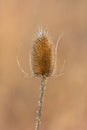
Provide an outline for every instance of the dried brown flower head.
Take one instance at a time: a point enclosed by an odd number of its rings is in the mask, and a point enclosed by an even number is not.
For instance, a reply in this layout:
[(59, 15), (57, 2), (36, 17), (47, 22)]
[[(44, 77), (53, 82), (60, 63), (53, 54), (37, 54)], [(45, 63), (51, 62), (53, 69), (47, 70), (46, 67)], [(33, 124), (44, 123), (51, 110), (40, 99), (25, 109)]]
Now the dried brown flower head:
[(49, 38), (47, 34), (47, 32), (48, 31), (44, 30), (39, 32), (37, 37), (33, 44), (32, 48), (31, 57), (31, 63), (32, 71), (34, 75), (34, 76), (39, 77), (37, 76), (41, 77), (39, 76), (44, 76), (48, 77), (51, 76), (54, 68), (54, 45), (50, 39)]

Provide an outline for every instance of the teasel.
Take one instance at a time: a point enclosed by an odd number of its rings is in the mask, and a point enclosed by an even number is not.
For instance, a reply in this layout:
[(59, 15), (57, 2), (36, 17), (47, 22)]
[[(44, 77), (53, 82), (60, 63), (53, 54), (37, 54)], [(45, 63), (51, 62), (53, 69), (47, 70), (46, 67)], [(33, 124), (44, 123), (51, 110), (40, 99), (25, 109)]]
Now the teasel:
[[(58, 39), (56, 45), (53, 43), (49, 36), (48, 31), (49, 30), (45, 29), (40, 28), (38, 34), (37, 32), (36, 38), (33, 43), (32, 46), (30, 56), (30, 61), (29, 59), (30, 66), (33, 76), (37, 78), (37, 77), (41, 78), (41, 82), (40, 89), (41, 90), (39, 100), (38, 102), (39, 106), (37, 115), (36, 122), (35, 130), (39, 130), (41, 121), (43, 105), (44, 101), (44, 97), (46, 89), (47, 78), (55, 76), (55, 75), (60, 76), (64, 74), (65, 73), (56, 74), (56, 70), (57, 54), (57, 50), (59, 42), (64, 33), (61, 34)], [(28, 73), (25, 72), (21, 66), (19, 62), (18, 57), (17, 58), (17, 62), (20, 69), (23, 73), (24, 73), (25, 77), (29, 77)], [(64, 63), (65, 65), (65, 62)]]
[(52, 76), (53, 76), (55, 68), (56, 68), (56, 62), (57, 54), (57, 50), (58, 44), (60, 39), (63, 34), (60, 37), (57, 42), (56, 47), (55, 45), (50, 38), (49, 38), (47, 29), (43, 29), (41, 28), (37, 34), (37, 36), (32, 46), (31, 53), (31, 58), (30, 56), (31, 62), (30, 60), (31, 65), (31, 69), (34, 77), (40, 77), (41, 79), (41, 86), (40, 91), (41, 89), (39, 100), (39, 106), (38, 113), (37, 117), (35, 130), (39, 130), (40, 125), (41, 121), (42, 113), (44, 98), (44, 96), (46, 88), (46, 84), (47, 78), (51, 77)]
[(42, 29), (38, 32), (37, 37), (34, 42), (32, 46), (31, 53), (31, 66), (32, 72), (35, 78), (36, 77), (41, 77), (41, 91), (39, 99), (39, 108), (37, 118), (35, 130), (39, 130), (41, 120), (42, 112), (43, 104), (44, 100), (44, 96), (46, 88), (46, 83), (47, 77), (51, 76), (53, 71), (54, 65), (54, 46), (50, 39), (48, 38), (48, 34), (47, 30), (42, 30)]

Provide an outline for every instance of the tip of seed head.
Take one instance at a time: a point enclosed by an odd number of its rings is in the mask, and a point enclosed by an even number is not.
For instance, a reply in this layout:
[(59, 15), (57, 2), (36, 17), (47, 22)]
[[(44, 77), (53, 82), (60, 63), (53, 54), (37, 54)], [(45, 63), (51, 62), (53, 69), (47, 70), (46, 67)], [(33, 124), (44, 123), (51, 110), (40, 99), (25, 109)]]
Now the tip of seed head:
[(37, 38), (47, 37), (48, 36), (48, 32), (47, 28), (43, 29), (42, 27), (40, 28), (39, 29), (39, 30), (37, 34)]

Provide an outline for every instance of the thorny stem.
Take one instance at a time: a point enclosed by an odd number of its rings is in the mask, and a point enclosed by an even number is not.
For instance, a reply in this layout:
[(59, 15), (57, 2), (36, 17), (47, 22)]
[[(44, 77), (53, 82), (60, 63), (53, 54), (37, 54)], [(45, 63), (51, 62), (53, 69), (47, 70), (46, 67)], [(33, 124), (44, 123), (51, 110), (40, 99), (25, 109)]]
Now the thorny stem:
[(38, 113), (37, 117), (35, 130), (39, 130), (40, 124), (41, 123), (42, 111), (44, 101), (44, 97), (46, 88), (46, 77), (43, 76), (41, 82), (41, 86), (40, 91), (41, 89), (39, 100), (39, 106)]

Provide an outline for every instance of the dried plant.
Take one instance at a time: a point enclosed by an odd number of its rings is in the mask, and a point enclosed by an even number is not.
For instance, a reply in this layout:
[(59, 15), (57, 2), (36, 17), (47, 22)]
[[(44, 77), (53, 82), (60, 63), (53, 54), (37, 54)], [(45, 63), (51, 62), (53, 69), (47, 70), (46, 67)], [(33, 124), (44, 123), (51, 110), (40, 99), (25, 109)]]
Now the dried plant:
[(45, 30), (40, 30), (37, 36), (36, 40), (35, 40), (31, 50), (32, 50), (31, 55), (31, 68), (34, 76), (37, 77), (41, 77), (41, 92), (39, 100), (39, 107), (37, 119), (36, 124), (35, 130), (39, 130), (41, 119), (42, 113), (42, 109), (43, 105), (44, 97), (46, 86), (46, 81), (47, 77), (51, 76), (53, 71), (54, 65), (54, 46), (52, 42), (48, 39), (47, 31)]
[[(40, 89), (41, 89), (39, 100), (39, 106), (37, 118), (36, 123), (35, 130), (39, 130), (41, 121), (42, 113), (43, 104), (44, 100), (44, 96), (46, 88), (46, 84), (47, 78), (48, 78), (55, 75), (54, 73), (56, 66), (57, 52), (58, 44), (63, 34), (59, 37), (57, 42), (56, 47), (54, 44), (50, 39), (48, 35), (48, 33), (47, 29), (44, 29), (40, 28), (39, 33), (38, 31), (37, 36), (32, 46), (30, 58), (30, 64), (32, 72), (34, 77), (40, 77), (41, 79), (41, 85)], [(24, 75), (28, 77), (29, 75), (24, 71), (19, 62), (18, 57), (17, 60), (19, 66), (21, 70), (24, 74)], [(60, 74), (57, 75), (60, 76), (64, 73), (60, 73)]]
[(50, 39), (48, 35), (48, 32), (45, 28), (44, 30), (41, 28), (38, 33), (37, 36), (37, 37), (34, 42), (32, 46), (31, 53), (31, 66), (32, 72), (35, 77), (41, 77), (41, 92), (39, 100), (39, 108), (37, 118), (35, 130), (39, 130), (41, 120), (42, 112), (43, 104), (44, 100), (44, 96), (46, 87), (46, 82), (47, 78), (53, 75), (54, 69), (56, 66), (56, 60), (57, 52), (58, 44), (60, 39), (63, 34), (60, 37), (57, 42), (56, 48), (53, 43)]

